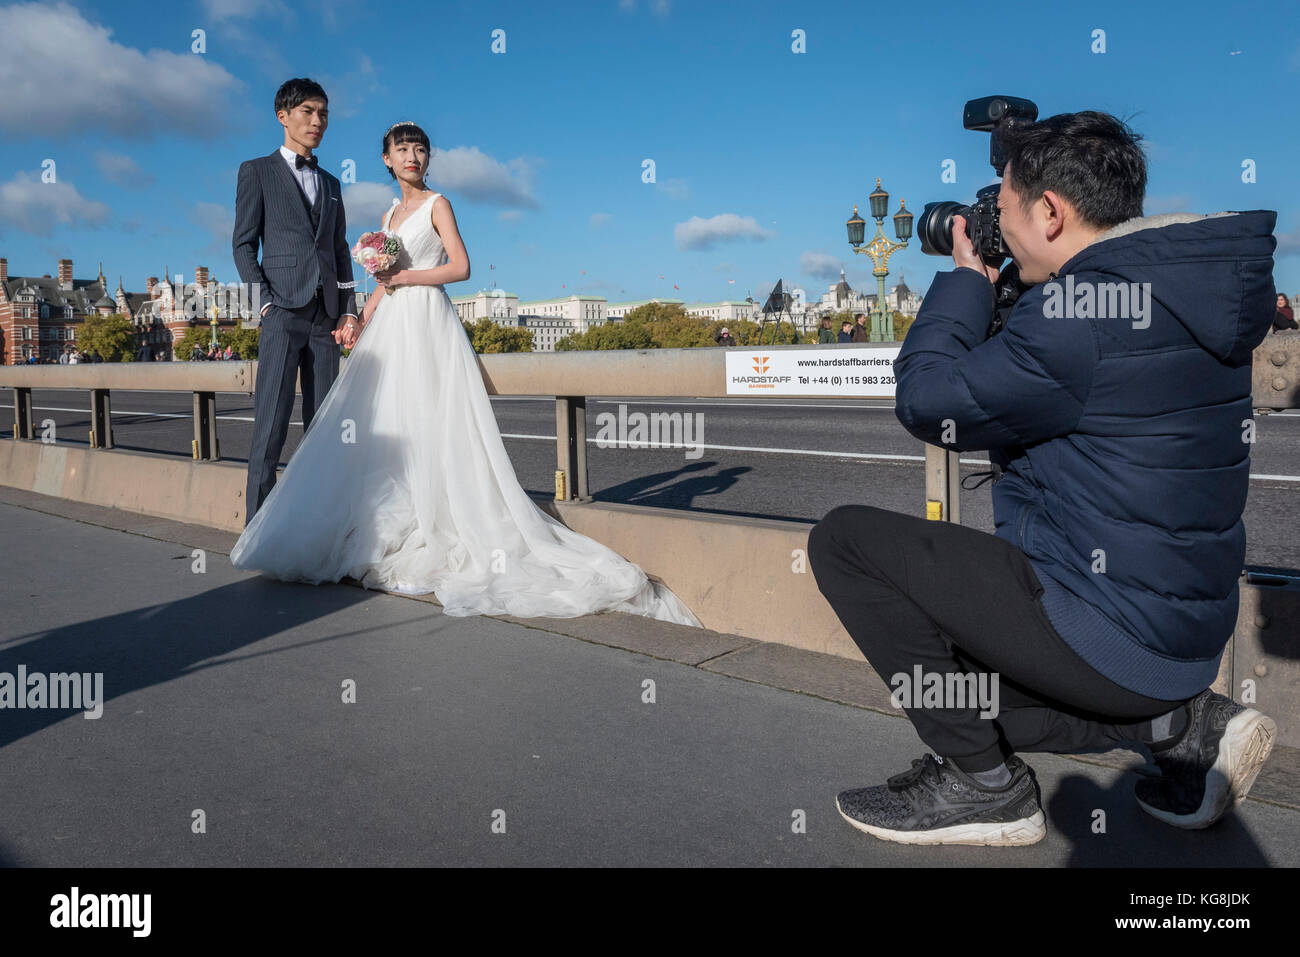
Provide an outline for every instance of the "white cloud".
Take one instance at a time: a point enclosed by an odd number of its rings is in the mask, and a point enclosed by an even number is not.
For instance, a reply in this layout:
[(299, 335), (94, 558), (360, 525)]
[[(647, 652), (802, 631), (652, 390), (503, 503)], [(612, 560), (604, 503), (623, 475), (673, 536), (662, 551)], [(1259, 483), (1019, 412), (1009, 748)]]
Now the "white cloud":
[(131, 156), (104, 151), (95, 153), (95, 162), (104, 177), (115, 184), (130, 189), (145, 189), (156, 181), (154, 176), (140, 167)]
[(805, 251), (800, 256), (799, 265), (802, 273), (811, 277), (821, 279), (838, 280), (843, 261), (833, 255), (815, 251)]
[(613, 215), (602, 212), (596, 212), (590, 217), (589, 224), (591, 228), (598, 229), (603, 227), (613, 220)]
[(761, 227), (753, 217), (742, 217), (732, 213), (725, 213), (706, 219), (697, 216), (676, 225), (673, 233), (678, 249), (707, 249), (719, 242), (748, 238), (760, 241), (773, 237), (775, 233)]
[(1300, 227), (1288, 233), (1274, 233), (1277, 243), (1275, 258), (1280, 258), (1300, 255)]
[[(255, 85), (275, 91), (286, 78), (296, 74), (295, 65), (284, 56), (285, 45), (283, 37), (289, 28), (256, 22), (251, 25), (239, 20), (224, 20), (216, 23), (217, 37), (208, 36), (208, 51), (212, 56), (229, 55), (238, 63), (242, 75), (248, 77), (255, 74), (263, 79)], [(272, 93), (264, 100), (267, 120), (274, 124), (274, 97)]]
[(199, 201), (190, 212), (189, 217), (190, 221), (202, 228), (210, 236), (210, 242), (198, 252), (201, 257), (216, 256), (223, 256), (228, 258), (232, 256), (231, 246), (234, 223), (234, 206)]
[[(367, 54), (361, 54), (356, 60), (354, 69), (338, 74), (322, 72), (313, 78), (324, 88), (329, 101), (330, 119), (355, 116), (367, 109), (375, 102), (383, 102), (387, 88), (378, 81), (373, 62)], [(378, 142), (381, 130), (375, 130), (374, 139)]]
[(241, 81), (202, 55), (154, 50), (145, 53), (110, 40), (111, 29), (88, 22), (77, 9), (65, 3), (47, 4), (30, 3), (0, 8), (0, 128), (19, 136), (76, 134), (79, 138), (94, 130), (126, 135), (190, 134), (213, 139), (223, 132), (231, 112), (226, 96), (244, 87)]
[(505, 222), (516, 222), (522, 219), (523, 214), (522, 211), (516, 209), (514, 210), (504, 210), (498, 214), (498, 220)]
[(503, 162), (482, 152), (476, 147), (457, 147), (449, 150), (436, 150), (431, 158), (428, 176), (437, 189), (449, 191), (453, 204), (459, 195), (478, 202), (514, 207), (541, 208), (532, 194), (533, 167), (540, 164), (540, 160), (521, 157)]
[[(208, 40), (208, 51), (217, 54), (234, 51), (243, 69), (267, 79), (275, 89), (284, 79), (298, 73), (282, 53), (286, 48), (285, 35), (297, 19), (292, 8), (281, 0), (200, 0), (200, 5), (208, 22), (214, 25), (219, 36)], [(331, 0), (316, 0), (308, 16), (319, 20), (330, 30), (337, 28), (336, 3)], [(338, 116), (352, 116), (356, 111), (353, 102), (347, 98), (339, 105), (331, 98), (331, 111)], [(312, 75), (329, 93), (332, 86), (336, 86), (335, 79)], [(343, 92), (347, 88), (338, 84), (337, 88)], [(209, 26), (207, 21), (199, 26)]]
[(684, 200), (688, 198), (689, 194), (689, 189), (684, 180), (676, 178), (666, 180), (661, 183), (656, 182), (656, 188), (660, 191), (668, 195), (671, 199), (678, 200)]
[(383, 215), (391, 208), (393, 199), (397, 198), (393, 186), (381, 183), (359, 182), (345, 187), (343, 191), (343, 200), (349, 233), (358, 236), (363, 232), (374, 231), (381, 228)]
[(74, 186), (65, 182), (43, 183), (39, 176), (19, 171), (12, 180), (0, 185), (0, 223), (26, 233), (41, 236), (51, 236), (56, 224), (101, 225), (108, 219), (111, 209), (105, 204), (82, 196)]

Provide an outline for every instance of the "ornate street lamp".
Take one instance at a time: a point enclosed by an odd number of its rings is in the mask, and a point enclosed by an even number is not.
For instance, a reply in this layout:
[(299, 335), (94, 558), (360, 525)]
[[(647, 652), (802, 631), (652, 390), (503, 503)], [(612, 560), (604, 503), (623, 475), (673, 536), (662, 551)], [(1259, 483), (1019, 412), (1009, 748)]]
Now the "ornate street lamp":
[(869, 195), (870, 212), (878, 227), (870, 243), (865, 245), (865, 224), (855, 203), (852, 217), (846, 223), (849, 242), (855, 253), (869, 255), (874, 263), (873, 273), (878, 283), (877, 305), (872, 314), (870, 341), (894, 341), (892, 315), (886, 302), (885, 279), (888, 274), (888, 261), (895, 251), (906, 248), (912, 235), (913, 214), (907, 211), (902, 200), (898, 211), (893, 217), (894, 230), (899, 242), (890, 242), (883, 232), (883, 222), (888, 213), (889, 194), (882, 187), (878, 177), (876, 189)]

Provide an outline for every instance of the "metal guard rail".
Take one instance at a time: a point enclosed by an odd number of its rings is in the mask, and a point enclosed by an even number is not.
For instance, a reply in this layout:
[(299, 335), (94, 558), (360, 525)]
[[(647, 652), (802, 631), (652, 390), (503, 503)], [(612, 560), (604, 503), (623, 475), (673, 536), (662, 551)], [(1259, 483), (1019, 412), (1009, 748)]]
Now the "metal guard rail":
[[(741, 397), (726, 390), (726, 355), (752, 351), (743, 347), (479, 355), (480, 367), (488, 394), (506, 396), (552, 396), (556, 402), (557, 453), (556, 500), (578, 502), (590, 501), (585, 450), (587, 396), (705, 398)], [(86, 390), (90, 391), (91, 448), (112, 449), (111, 400), (112, 391), (190, 391), (193, 396), (193, 459), (212, 462), (220, 458), (216, 419), (217, 392), (253, 394), (257, 363), (249, 361), (183, 363), (101, 363), (70, 366), (0, 366), (0, 387), (14, 390), (14, 439), (33, 440), (32, 389)], [(1300, 332), (1270, 335), (1255, 351), (1253, 369), (1254, 407), (1263, 410), (1300, 407)], [(960, 523), (958, 452), (925, 444), (927, 517)], [(818, 398), (823, 401), (893, 398), (887, 392), (861, 392)], [(835, 350), (895, 349), (900, 343), (861, 343), (836, 345)], [(810, 346), (770, 345), (761, 347), (761, 355), (786, 350), (807, 350)]]

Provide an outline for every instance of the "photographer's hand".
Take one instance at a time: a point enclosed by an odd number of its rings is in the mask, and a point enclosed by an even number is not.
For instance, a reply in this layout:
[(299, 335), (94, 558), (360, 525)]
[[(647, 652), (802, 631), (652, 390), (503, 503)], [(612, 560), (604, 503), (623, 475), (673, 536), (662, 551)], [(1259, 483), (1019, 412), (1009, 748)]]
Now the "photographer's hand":
[(996, 283), (1000, 270), (998, 266), (990, 266), (983, 262), (975, 251), (972, 243), (966, 234), (966, 218), (956, 214), (953, 218), (952, 234), (953, 240), (953, 260), (956, 268), (970, 268), (986, 276), (990, 282)]

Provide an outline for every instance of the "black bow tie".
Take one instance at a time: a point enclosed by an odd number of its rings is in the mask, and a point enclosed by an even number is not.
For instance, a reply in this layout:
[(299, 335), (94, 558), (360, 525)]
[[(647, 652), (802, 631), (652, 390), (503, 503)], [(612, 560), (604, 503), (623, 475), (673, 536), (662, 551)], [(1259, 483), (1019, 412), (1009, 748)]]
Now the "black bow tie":
[(295, 165), (298, 170), (305, 166), (309, 166), (313, 169), (318, 168), (318, 160), (316, 156), (305, 158), (299, 154), (295, 154)]

